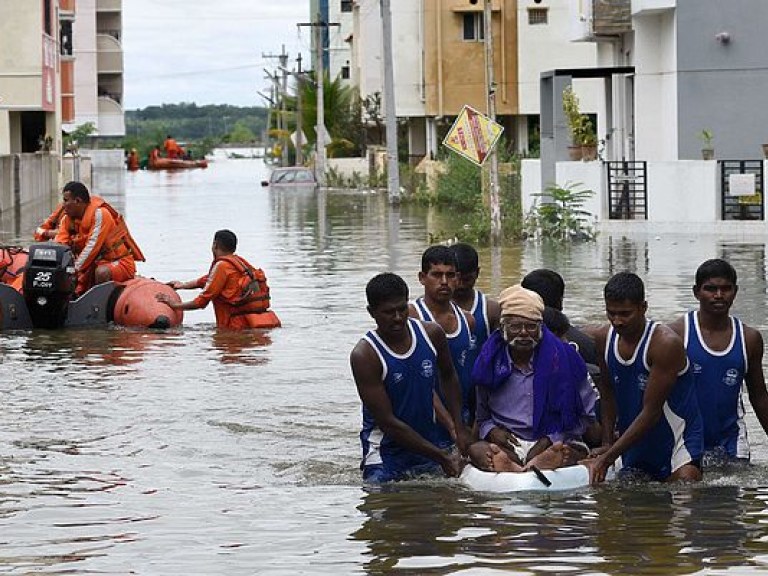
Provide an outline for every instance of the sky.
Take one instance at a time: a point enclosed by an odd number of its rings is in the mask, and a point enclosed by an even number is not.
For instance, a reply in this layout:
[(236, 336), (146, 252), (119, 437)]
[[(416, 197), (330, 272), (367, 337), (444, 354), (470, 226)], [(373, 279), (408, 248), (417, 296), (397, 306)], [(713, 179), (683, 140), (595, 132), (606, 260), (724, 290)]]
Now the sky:
[(197, 0), (124, 0), (123, 5), (124, 109), (133, 110), (149, 106), (185, 102), (199, 104), (230, 104), (238, 106), (264, 106), (267, 102), (257, 93), (269, 94), (270, 84), (264, 69), (274, 72), (280, 62), (264, 55), (279, 55), (284, 45), (288, 58), (288, 69), (295, 70), (297, 54), (302, 53), (302, 69), (308, 69), (312, 28), (296, 26), (310, 21), (309, 0), (219, 0), (212, 2)]

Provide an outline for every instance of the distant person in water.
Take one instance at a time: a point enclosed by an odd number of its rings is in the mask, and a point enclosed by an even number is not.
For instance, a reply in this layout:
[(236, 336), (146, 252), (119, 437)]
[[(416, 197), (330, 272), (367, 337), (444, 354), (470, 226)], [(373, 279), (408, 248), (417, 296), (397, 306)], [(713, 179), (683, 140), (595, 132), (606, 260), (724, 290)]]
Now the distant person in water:
[(270, 293), (265, 274), (262, 270), (254, 267), (243, 258), (235, 254), (237, 243), (237, 236), (231, 230), (220, 230), (215, 233), (212, 245), (213, 262), (208, 273), (200, 278), (185, 282), (175, 280), (167, 283), (175, 290), (186, 289), (203, 289), (202, 293), (193, 300), (185, 302), (174, 302), (168, 294), (157, 293), (156, 298), (173, 309), (192, 310), (205, 308), (209, 303), (213, 302), (218, 328), (236, 330), (255, 328), (275, 327), (280, 325), (279, 319), (270, 309)]
[(696, 394), (702, 416), (704, 429), (704, 464), (716, 464), (731, 460), (749, 462), (750, 452), (742, 393), (742, 388), (745, 383), (751, 405), (763, 430), (768, 433), (768, 397), (762, 364), (764, 345), (760, 332), (729, 313), (738, 292), (737, 273), (731, 264), (721, 259), (710, 259), (701, 264), (696, 271), (693, 294), (698, 302), (698, 310), (690, 311), (673, 323), (670, 327), (683, 339), (688, 357), (692, 363)]
[(461, 456), (440, 442), (442, 433), (436, 422), (433, 400), (435, 392), (440, 389), (457, 432), (456, 443), (461, 453), (466, 453), (470, 440), (461, 417), (461, 392), (444, 331), (436, 323), (410, 318), (408, 312), (408, 286), (402, 278), (392, 273), (384, 273), (371, 278), (366, 287), (367, 309), (377, 326), (361, 339), (351, 352), (350, 362), (358, 394), (362, 402), (363, 422), (360, 436), (363, 452), (361, 467), (364, 481), (377, 483), (404, 479), (418, 474), (442, 472), (448, 476), (458, 476), (461, 470)]

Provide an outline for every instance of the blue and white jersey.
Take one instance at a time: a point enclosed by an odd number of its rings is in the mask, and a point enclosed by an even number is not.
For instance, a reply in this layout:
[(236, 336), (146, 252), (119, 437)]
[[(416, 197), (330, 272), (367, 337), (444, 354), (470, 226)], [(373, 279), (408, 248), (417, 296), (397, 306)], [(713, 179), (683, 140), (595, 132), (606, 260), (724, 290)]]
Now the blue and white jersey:
[[(369, 331), (364, 337), (376, 353), (382, 365), (382, 380), (391, 403), (393, 414), (430, 442), (436, 443), (438, 433), (433, 404), (433, 395), (437, 382), (438, 368), (436, 351), (424, 327), (419, 321), (409, 318), (407, 324), (411, 337), (411, 347), (405, 354), (399, 354), (390, 349), (375, 331)], [(363, 404), (363, 425), (360, 435), (363, 452), (361, 468), (372, 465), (383, 464), (389, 471), (406, 472), (411, 468), (432, 462), (431, 460), (403, 448), (381, 431), (369, 410)]]
[[(462, 390), (462, 414), (465, 424), (470, 421), (471, 408), (474, 403), (474, 388), (472, 384), (471, 374), (477, 354), (477, 350), (475, 337), (470, 330), (469, 325), (463, 311), (456, 304), (450, 303), (457, 320), (457, 329), (451, 333), (446, 335), (453, 362)], [(434, 318), (423, 298), (419, 298), (413, 302), (421, 320), (435, 322)]]
[(704, 451), (724, 450), (730, 458), (749, 459), (750, 451), (744, 419), (744, 408), (742, 390), (745, 376), (748, 370), (748, 361), (743, 324), (736, 317), (730, 317), (732, 335), (728, 345), (723, 351), (714, 351), (707, 346), (702, 336), (697, 312), (691, 311), (685, 315), (684, 342), (689, 359), (692, 364), (696, 392), (703, 421), (704, 431)]
[[(683, 465), (700, 459), (703, 451), (703, 432), (701, 418), (695, 394), (693, 376), (688, 361), (686, 367), (679, 375), (677, 381), (663, 407), (663, 413), (657, 423), (622, 455), (623, 467), (641, 469), (658, 480), (664, 480)], [(647, 321), (643, 335), (630, 359), (624, 360), (618, 353), (619, 338), (613, 327), (609, 329), (605, 357), (616, 399), (619, 431), (623, 434), (641, 412), (644, 394), (650, 372), (647, 356), (649, 344), (658, 323)]]
[(473, 304), (470, 312), (474, 318), (475, 322), (476, 351), (475, 358), (479, 351), (490, 336), (491, 331), (488, 311), (487, 297), (482, 292), (475, 290), (475, 295)]

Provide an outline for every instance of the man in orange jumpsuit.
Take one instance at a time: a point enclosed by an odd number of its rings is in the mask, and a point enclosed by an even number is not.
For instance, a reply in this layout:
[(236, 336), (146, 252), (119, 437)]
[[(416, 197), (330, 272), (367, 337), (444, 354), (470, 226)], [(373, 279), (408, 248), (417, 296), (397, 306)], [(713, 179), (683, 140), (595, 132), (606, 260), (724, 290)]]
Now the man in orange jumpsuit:
[(270, 305), (269, 289), (263, 272), (251, 265), (241, 257), (234, 254), (237, 246), (237, 236), (229, 230), (220, 230), (215, 233), (212, 248), (214, 260), (208, 274), (198, 279), (186, 282), (172, 281), (167, 284), (176, 290), (200, 288), (204, 291), (193, 300), (185, 302), (175, 302), (166, 294), (158, 293), (156, 297), (158, 301), (163, 302), (173, 309), (192, 310), (205, 308), (212, 300), (218, 328), (240, 330), (252, 328), (268, 328), (281, 326), (276, 314), (268, 309)]
[(171, 135), (167, 135), (164, 145), (165, 150), (167, 158), (173, 159), (176, 158), (180, 159), (184, 157), (185, 152), (183, 148), (179, 145)]
[(63, 205), (64, 215), (59, 224), (59, 229), (54, 241), (70, 246), (75, 257), (75, 269), (78, 276), (77, 295), (82, 294), (94, 285), (110, 281), (124, 281), (134, 278), (136, 270), (135, 261), (144, 261), (144, 256), (130, 234), (123, 218), (118, 212), (101, 198), (90, 195), (86, 186), (80, 182), (73, 181), (66, 184), (63, 189)]
[(49, 216), (34, 232), (34, 240), (38, 242), (43, 242), (54, 239), (58, 232), (59, 223), (64, 215), (63, 203), (60, 203)]

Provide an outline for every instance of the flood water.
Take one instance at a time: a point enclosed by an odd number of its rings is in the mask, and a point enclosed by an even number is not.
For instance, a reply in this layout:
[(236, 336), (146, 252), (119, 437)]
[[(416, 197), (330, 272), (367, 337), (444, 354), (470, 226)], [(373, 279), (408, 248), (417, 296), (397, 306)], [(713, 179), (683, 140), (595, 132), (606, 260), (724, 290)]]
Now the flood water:
[[(124, 197), (117, 199), (149, 262), (139, 264), (139, 273), (164, 280), (196, 278), (208, 270), (213, 232), (230, 227), (239, 237), (238, 253), (265, 269), (283, 328), (263, 334), (216, 333), (212, 308), (186, 314), (183, 329), (162, 333), (118, 329), (0, 334), (0, 574), (287, 574), (697, 574), (755, 574), (768, 572), (768, 442), (750, 412), (754, 465), (748, 470), (721, 470), (696, 486), (617, 484), (561, 494), (507, 496), (472, 493), (453, 480), (414, 481), (371, 490), (362, 486), (358, 472), (360, 406), (348, 365), (348, 353), (372, 323), (365, 310), (364, 285), (376, 273), (390, 269), (404, 276), (418, 296), (417, 270), (429, 233), (446, 227), (439, 216), (414, 208), (390, 209), (382, 195), (353, 192), (274, 192), (259, 186), (267, 171), (260, 160), (218, 157), (207, 170), (124, 174)], [(559, 270), (567, 280), (565, 310), (576, 323), (602, 322), (601, 288), (612, 273), (629, 268), (646, 279), (651, 317), (669, 321), (694, 304), (690, 289), (697, 264), (708, 257), (729, 257), (741, 276), (735, 313), (766, 332), (766, 257), (764, 241), (734, 243), (711, 237), (653, 237), (641, 238), (602, 237), (593, 244), (554, 249), (531, 245), (509, 246), (496, 255), (482, 250), (480, 288), (494, 293), (542, 264)]]

